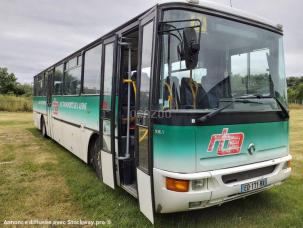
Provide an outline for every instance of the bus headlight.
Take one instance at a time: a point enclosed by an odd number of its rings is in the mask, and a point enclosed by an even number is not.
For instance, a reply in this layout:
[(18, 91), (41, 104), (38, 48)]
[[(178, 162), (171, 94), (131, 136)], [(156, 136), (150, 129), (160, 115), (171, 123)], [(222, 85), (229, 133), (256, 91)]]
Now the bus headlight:
[(189, 188), (189, 181), (187, 180), (174, 179), (172, 178), (166, 177), (166, 188), (169, 190), (179, 192), (188, 192)]
[(205, 185), (206, 179), (201, 179), (197, 180), (192, 180), (192, 190), (196, 191), (201, 190), (203, 189)]

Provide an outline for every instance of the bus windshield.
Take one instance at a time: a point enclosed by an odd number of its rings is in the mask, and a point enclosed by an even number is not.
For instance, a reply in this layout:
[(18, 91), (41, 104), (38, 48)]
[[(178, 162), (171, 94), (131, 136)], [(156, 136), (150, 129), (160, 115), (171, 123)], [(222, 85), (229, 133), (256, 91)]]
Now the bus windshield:
[[(277, 99), (286, 107), (286, 84), (282, 35), (265, 29), (226, 19), (186, 10), (166, 10), (163, 15), (162, 22), (166, 23), (166, 28), (181, 28), (167, 30), (168, 32), (159, 33), (161, 42), (160, 84), (157, 100), (160, 110), (206, 111), (224, 106), (227, 99), (240, 99), (255, 100), (259, 102), (236, 102), (224, 111), (279, 111), (280, 107), (275, 99)], [(198, 62), (195, 68), (191, 70), (187, 69), (185, 62), (180, 53), (180, 44), (183, 38), (182, 28), (192, 27), (198, 21), (202, 22), (200, 30), (195, 27), (196, 33), (200, 32), (200, 46), (198, 57)]]

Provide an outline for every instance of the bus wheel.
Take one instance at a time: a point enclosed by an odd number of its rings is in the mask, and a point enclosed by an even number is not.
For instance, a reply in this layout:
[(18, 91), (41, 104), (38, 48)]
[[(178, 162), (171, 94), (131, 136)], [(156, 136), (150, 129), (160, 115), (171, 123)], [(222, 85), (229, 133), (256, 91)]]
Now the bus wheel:
[(101, 156), (100, 141), (99, 137), (98, 136), (94, 141), (90, 148), (90, 161), (96, 173), (97, 176), (101, 181), (102, 179), (101, 160)]
[(47, 138), (47, 134), (46, 127), (44, 120), (44, 118), (42, 118), (41, 123), (41, 132), (43, 137)]

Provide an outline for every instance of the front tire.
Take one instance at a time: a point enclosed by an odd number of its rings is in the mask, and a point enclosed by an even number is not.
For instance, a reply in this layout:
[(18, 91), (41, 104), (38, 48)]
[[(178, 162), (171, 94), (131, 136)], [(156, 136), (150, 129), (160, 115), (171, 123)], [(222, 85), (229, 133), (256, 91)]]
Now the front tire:
[(102, 176), (101, 159), (101, 154), (100, 143), (100, 139), (98, 136), (93, 142), (91, 146), (90, 147), (90, 152), (89, 150), (90, 156), (90, 163), (94, 170), (95, 170), (97, 177), (101, 180), (102, 180)]

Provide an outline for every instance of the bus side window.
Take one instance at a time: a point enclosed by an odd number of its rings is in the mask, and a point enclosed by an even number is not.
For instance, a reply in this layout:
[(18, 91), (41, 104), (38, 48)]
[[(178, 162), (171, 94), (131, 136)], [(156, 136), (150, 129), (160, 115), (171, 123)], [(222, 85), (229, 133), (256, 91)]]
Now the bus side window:
[(33, 93), (34, 96), (37, 96), (37, 76), (35, 76), (34, 79)]
[(85, 58), (84, 67), (84, 74), (83, 89), (83, 93), (86, 94), (100, 94), (100, 88), (101, 68), (101, 60), (102, 46), (101, 44), (85, 52), (85, 55), (84, 60)]
[(78, 57), (75, 57), (67, 62), (65, 65), (64, 80), (64, 95), (79, 95), (80, 91), (81, 81), (81, 62)]
[(36, 87), (36, 95), (39, 96), (43, 96), (45, 95), (44, 90), (44, 73), (41, 73), (41, 74), (37, 76)]
[(55, 66), (55, 71), (53, 81), (53, 94), (56, 95), (61, 95), (62, 93), (63, 76), (63, 71), (64, 65), (62, 64), (60, 65), (56, 67)]

